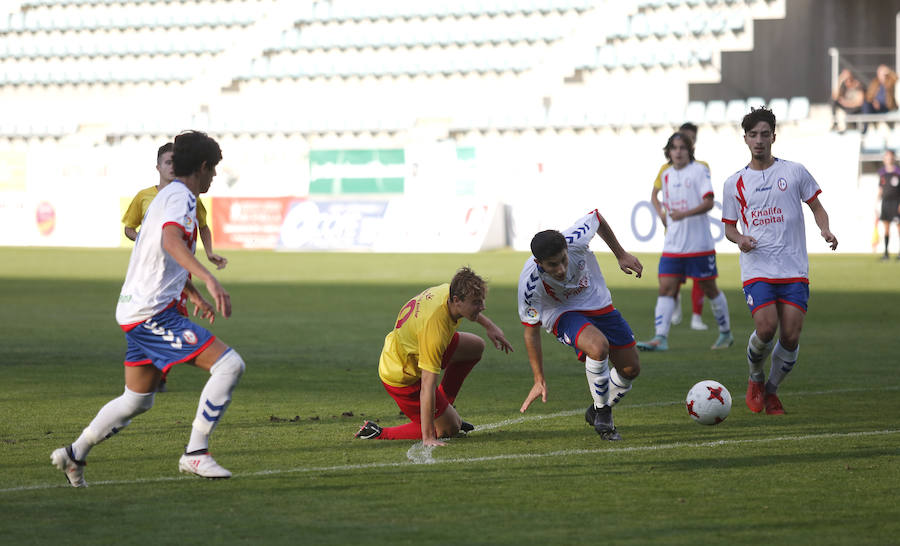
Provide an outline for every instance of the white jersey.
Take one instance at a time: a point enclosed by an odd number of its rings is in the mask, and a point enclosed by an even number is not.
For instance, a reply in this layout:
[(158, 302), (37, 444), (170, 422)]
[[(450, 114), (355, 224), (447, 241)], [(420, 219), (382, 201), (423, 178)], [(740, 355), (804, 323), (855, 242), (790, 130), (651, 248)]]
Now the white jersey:
[(568, 257), (569, 261), (565, 281), (560, 282), (542, 270), (531, 255), (525, 263), (520, 276), (518, 287), (518, 308), (521, 322), (527, 326), (543, 326), (548, 332), (555, 333), (555, 326), (559, 316), (568, 311), (583, 311), (588, 312), (612, 310), (612, 299), (595, 256), (588, 245), (600, 226), (599, 213), (595, 210), (579, 220), (571, 227), (562, 233), (566, 238), (568, 245)]
[(802, 202), (810, 203), (822, 192), (814, 178), (800, 163), (777, 159), (768, 169), (760, 171), (746, 167), (726, 179), (723, 190), (723, 223), (740, 224), (742, 234), (756, 238), (757, 247), (749, 252), (739, 253), (743, 285), (762, 280), (770, 282), (808, 282), (808, 259)]
[(663, 202), (667, 211), (667, 228), (664, 241), (663, 256), (682, 257), (702, 255), (715, 253), (715, 244), (710, 229), (710, 222), (707, 213), (690, 216), (676, 221), (671, 219), (668, 212), (677, 210), (681, 211), (691, 209), (700, 205), (705, 197), (713, 195), (709, 168), (700, 162), (692, 162), (680, 169), (671, 166), (661, 173)]
[(196, 214), (197, 198), (181, 181), (175, 180), (160, 191), (147, 210), (132, 253), (116, 311), (117, 322), (126, 329), (155, 315), (177, 302), (188, 277), (188, 272), (162, 248), (162, 227), (175, 224), (183, 231), (183, 237), (192, 253), (196, 244)]

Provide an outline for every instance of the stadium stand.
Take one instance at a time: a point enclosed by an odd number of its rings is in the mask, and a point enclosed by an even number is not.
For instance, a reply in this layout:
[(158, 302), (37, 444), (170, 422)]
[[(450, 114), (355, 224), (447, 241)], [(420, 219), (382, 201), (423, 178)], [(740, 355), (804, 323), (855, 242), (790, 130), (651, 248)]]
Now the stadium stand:
[[(733, 124), (738, 112), (756, 100), (689, 102), (688, 84), (719, 81), (722, 51), (753, 49), (753, 20), (785, 16), (784, 0), (465, 0), (458, 2), (335, 0), (300, 2), (286, 0), (31, 0), (14, 3), (0, 17), (0, 96), (12, 113), (4, 121), (0, 138), (65, 138), (73, 135), (106, 142), (143, 136), (171, 135), (189, 125), (224, 134), (295, 135), (403, 135), (423, 122), (441, 125), (447, 134), (487, 131), (570, 130), (667, 130), (688, 119), (712, 125)], [(809, 115), (809, 101), (797, 97), (770, 101), (789, 121), (801, 121)]]

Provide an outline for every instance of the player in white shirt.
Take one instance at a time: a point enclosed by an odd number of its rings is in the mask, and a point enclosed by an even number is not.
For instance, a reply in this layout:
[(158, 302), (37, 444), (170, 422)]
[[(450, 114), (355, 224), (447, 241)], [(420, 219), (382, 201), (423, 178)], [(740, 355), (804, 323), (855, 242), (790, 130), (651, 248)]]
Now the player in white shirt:
[[(751, 153), (750, 163), (725, 181), (723, 192), (723, 219), (726, 237), (739, 246), (743, 289), (756, 327), (749, 339), (747, 354), (750, 375), (745, 401), (750, 410), (757, 413), (765, 409), (767, 414), (784, 414), (784, 409), (776, 392), (780, 384), (796, 363), (799, 351), (799, 339), (809, 299), (808, 261), (802, 203), (808, 204), (823, 239), (835, 250), (838, 244), (837, 238), (830, 232), (828, 215), (818, 198), (821, 191), (817, 183), (803, 165), (773, 157), (771, 149), (775, 139), (776, 118), (772, 112), (764, 107), (752, 110), (743, 119), (744, 140)], [(769, 378), (766, 382), (762, 365), (771, 351), (772, 358)], [(779, 339), (775, 339), (776, 330), (780, 330)]]
[(687, 135), (676, 131), (668, 140), (664, 152), (671, 166), (662, 172), (663, 211), (658, 211), (666, 229), (663, 252), (659, 265), (659, 293), (655, 310), (655, 335), (651, 340), (637, 343), (638, 349), (648, 351), (663, 351), (668, 349), (668, 336), (679, 287), (686, 277), (694, 279), (711, 303), (711, 308), (719, 328), (719, 335), (711, 349), (723, 349), (733, 345), (727, 301), (724, 294), (716, 287), (717, 272), (715, 246), (710, 230), (708, 211), (712, 209), (714, 202), (709, 170), (705, 164), (694, 161), (693, 144)]
[[(160, 191), (148, 208), (132, 254), (116, 311), (116, 319), (126, 336), (125, 389), (123, 394), (107, 403), (97, 414), (75, 442), (52, 452), (51, 461), (64, 473), (71, 486), (85, 487), (84, 470), (86, 456), (93, 447), (126, 427), (134, 417), (151, 409), (162, 373), (177, 364), (186, 362), (210, 372), (210, 377), (202, 391), (190, 438), (179, 464), (180, 471), (208, 478), (228, 478), (232, 474), (217, 463), (208, 453), (209, 437), (231, 401), (231, 395), (246, 367), (239, 354), (209, 332), (178, 313), (176, 306), (183, 287), (197, 307), (194, 312), (213, 323), (217, 312), (227, 318), (231, 313), (230, 296), (216, 279), (193, 255), (197, 234), (196, 208), (198, 194), (208, 191), (222, 155), (218, 144), (204, 133), (186, 132), (175, 138), (173, 158), (177, 179)], [(190, 274), (204, 282), (215, 306), (204, 300), (188, 278)]]
[[(598, 263), (588, 244), (598, 233), (616, 257), (620, 268), (629, 275), (633, 272), (640, 278), (643, 267), (637, 258), (623, 250), (605, 219), (595, 209), (563, 233), (553, 230), (540, 231), (531, 241), (532, 256), (528, 258), (521, 273), (518, 288), (518, 310), (524, 329), (524, 339), (534, 378), (534, 384), (519, 411), (524, 412), (538, 397), (547, 402), (547, 388), (543, 370), (543, 357), (539, 327), (543, 327), (561, 342), (574, 348), (579, 359), (585, 361), (586, 374), (593, 402), (586, 412), (585, 419), (603, 439), (613, 441), (622, 439), (613, 423), (612, 408), (631, 388), (632, 382), (641, 371), (632, 330), (615, 308)], [(610, 361), (614, 366), (611, 371), (608, 365)]]

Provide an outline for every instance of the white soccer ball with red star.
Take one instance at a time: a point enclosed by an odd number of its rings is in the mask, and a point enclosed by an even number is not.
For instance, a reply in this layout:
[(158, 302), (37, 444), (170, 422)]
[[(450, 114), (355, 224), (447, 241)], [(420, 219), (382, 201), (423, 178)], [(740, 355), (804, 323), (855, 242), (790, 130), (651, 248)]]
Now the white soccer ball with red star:
[(695, 384), (688, 392), (686, 400), (687, 411), (691, 418), (700, 424), (713, 425), (720, 423), (729, 415), (732, 404), (732, 397), (726, 387), (720, 383), (712, 380), (705, 380)]

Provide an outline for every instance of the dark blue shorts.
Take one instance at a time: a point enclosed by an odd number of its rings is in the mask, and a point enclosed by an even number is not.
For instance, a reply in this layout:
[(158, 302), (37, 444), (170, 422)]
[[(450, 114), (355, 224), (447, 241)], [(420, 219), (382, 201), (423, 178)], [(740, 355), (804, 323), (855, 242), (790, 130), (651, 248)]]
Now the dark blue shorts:
[(593, 312), (570, 311), (563, 314), (558, 319), (554, 328), (554, 332), (560, 342), (573, 347), (579, 360), (584, 360), (584, 353), (577, 348), (577, 340), (580, 333), (590, 324), (594, 326), (604, 334), (608, 341), (611, 349), (621, 349), (634, 346), (636, 342), (632, 330), (619, 311), (611, 307), (599, 311)]
[(127, 348), (124, 366), (139, 366), (152, 364), (166, 374), (173, 365), (191, 360), (203, 351), (215, 340), (215, 336), (204, 328), (193, 323), (181, 314), (172, 306), (126, 332)]
[(659, 264), (659, 276), (671, 276), (701, 280), (712, 279), (718, 276), (715, 253), (706, 255), (682, 257), (666, 256), (661, 256)]
[(761, 308), (778, 302), (794, 306), (806, 313), (809, 296), (809, 285), (803, 282), (775, 283), (763, 281), (757, 281), (743, 287), (744, 292), (751, 315)]

